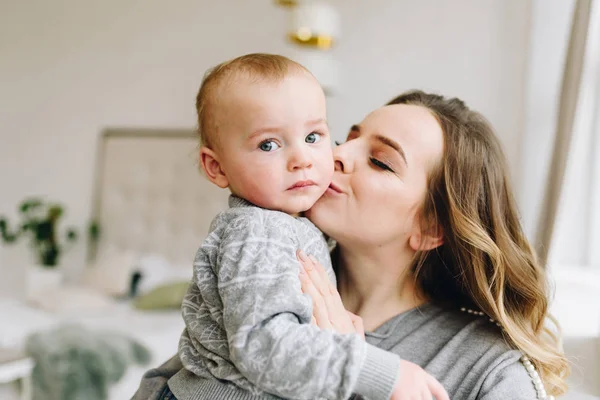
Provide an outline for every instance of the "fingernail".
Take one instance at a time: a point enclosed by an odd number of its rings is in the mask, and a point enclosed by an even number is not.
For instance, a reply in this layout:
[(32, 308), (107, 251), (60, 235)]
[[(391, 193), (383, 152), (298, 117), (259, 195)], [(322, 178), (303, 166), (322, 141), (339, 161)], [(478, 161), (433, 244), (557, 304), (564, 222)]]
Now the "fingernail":
[(318, 262), (316, 258), (314, 256), (310, 255), (309, 257), (310, 259), (313, 263), (317, 263)]
[(305, 253), (301, 250), (300, 249), (297, 253), (298, 257), (303, 261), (307, 261), (307, 258)]

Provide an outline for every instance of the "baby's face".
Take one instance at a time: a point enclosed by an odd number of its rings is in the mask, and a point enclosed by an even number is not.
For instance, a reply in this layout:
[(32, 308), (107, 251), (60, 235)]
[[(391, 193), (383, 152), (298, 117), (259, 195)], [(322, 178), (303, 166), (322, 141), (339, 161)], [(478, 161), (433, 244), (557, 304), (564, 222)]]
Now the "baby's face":
[(326, 104), (323, 92), (317, 81), (307, 73), (292, 73), (281, 82), (254, 81), (246, 78), (237, 79), (221, 89), (215, 104), (218, 109), (215, 119), (220, 146), (218, 151), (222, 169), (227, 177), (232, 193), (261, 207), (293, 214), (307, 210), (316, 202), (329, 186), (333, 172), (333, 160), (328, 127), (326, 121)]

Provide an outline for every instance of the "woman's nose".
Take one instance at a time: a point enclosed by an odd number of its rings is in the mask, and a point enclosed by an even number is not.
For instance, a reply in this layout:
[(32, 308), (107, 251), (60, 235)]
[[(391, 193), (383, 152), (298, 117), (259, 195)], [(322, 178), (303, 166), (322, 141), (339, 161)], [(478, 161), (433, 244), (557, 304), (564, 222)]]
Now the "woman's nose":
[(337, 146), (333, 150), (334, 166), (335, 170), (344, 173), (348, 173), (352, 172), (353, 164), (350, 149), (351, 144), (347, 142)]

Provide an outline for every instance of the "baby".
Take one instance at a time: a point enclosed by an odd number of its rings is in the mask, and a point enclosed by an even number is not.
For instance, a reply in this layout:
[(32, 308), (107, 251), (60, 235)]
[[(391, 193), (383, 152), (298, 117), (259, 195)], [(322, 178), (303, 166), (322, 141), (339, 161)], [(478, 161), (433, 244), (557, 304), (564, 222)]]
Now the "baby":
[(250, 399), (279, 397), (297, 399), (345, 399), (355, 392), (372, 400), (389, 398), (394, 382), (383, 379), (378, 371), (397, 368), (397, 359), (385, 352), (365, 343), (357, 333), (344, 335), (322, 330), (311, 324), (312, 308), (310, 299), (302, 294), (298, 277), (300, 266), (295, 253), (299, 249), (315, 257), (335, 280), (327, 245), (322, 233), (309, 221), (299, 215), (311, 207), (329, 188), (334, 166), (326, 116), (326, 104), (324, 94), (318, 82), (304, 67), (282, 56), (263, 54), (249, 54), (218, 65), (205, 76), (199, 91), (196, 104), (202, 145), (200, 152), (202, 167), (211, 183), (231, 191), (228, 210), (217, 215), (211, 225), (209, 234), (195, 256), (193, 279), (181, 307), (186, 326), (179, 344), (179, 356), (185, 368), (169, 380), (169, 387), (178, 399)]

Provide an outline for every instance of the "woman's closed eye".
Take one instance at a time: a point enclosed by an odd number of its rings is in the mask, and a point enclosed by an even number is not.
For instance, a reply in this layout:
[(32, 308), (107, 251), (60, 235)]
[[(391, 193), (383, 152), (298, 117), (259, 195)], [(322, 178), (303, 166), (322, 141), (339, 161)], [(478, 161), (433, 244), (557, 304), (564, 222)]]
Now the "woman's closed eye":
[(376, 167), (385, 171), (388, 171), (394, 173), (396, 172), (388, 165), (382, 161), (379, 160), (373, 157), (370, 157), (370, 162)]
[[(385, 171), (395, 173), (394, 169), (391, 166), (384, 162), (372, 156), (368, 158), (370, 159), (369, 160), (375, 167)], [(338, 146), (347, 142), (334, 141), (337, 147)], [(351, 140), (350, 138), (347, 140)]]

